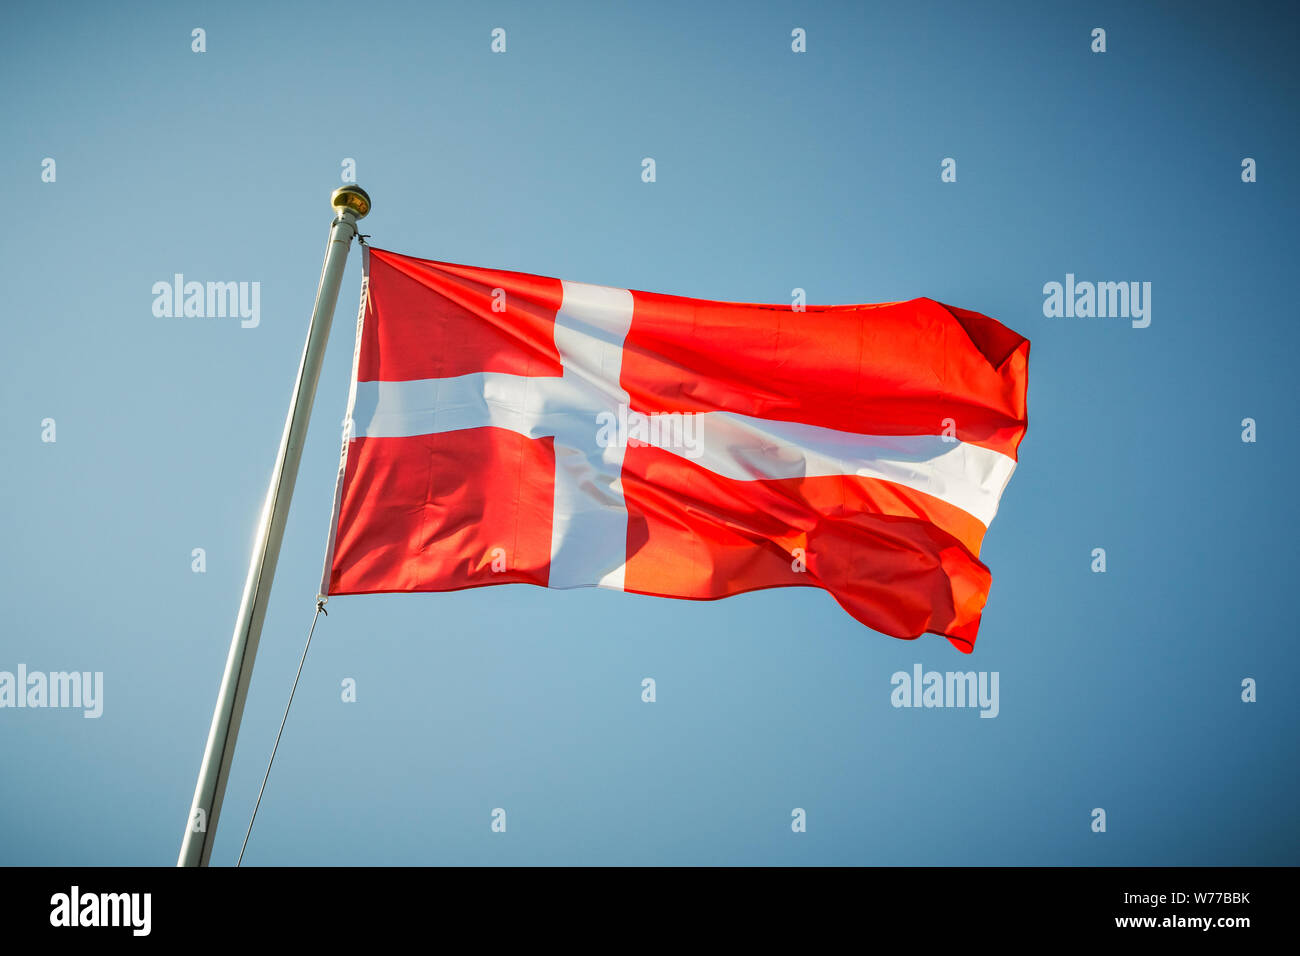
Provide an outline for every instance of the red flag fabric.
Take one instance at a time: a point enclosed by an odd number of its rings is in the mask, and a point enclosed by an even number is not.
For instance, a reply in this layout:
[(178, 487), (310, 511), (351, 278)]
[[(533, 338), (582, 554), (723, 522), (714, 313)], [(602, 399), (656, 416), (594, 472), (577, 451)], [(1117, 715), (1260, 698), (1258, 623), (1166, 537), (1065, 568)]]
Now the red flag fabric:
[(923, 298), (888, 304), (798, 307), (705, 301), (420, 259), (369, 247), (323, 595), (451, 590), (513, 582), (557, 588), (596, 586), (669, 598), (714, 599), (774, 586), (825, 588), (857, 621), (900, 639), (938, 633), (967, 654), (973, 649), (991, 578), (978, 554), (1025, 435), (1028, 340), (988, 317)]

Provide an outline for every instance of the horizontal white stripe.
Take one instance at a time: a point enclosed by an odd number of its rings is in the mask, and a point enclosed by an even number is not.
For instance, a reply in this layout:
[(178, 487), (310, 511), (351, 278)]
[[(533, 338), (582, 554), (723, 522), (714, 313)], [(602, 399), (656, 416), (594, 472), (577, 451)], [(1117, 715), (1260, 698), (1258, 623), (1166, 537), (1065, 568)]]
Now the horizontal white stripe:
[(999, 499), (1017, 463), (1013, 459), (984, 447), (929, 435), (879, 436), (846, 432), (802, 423), (760, 419), (727, 412), (712, 412), (696, 415), (698, 450), (660, 440), (658, 446), (688, 459), (718, 475), (736, 480), (777, 479), (841, 475), (854, 475), (889, 481), (939, 498), (966, 511), (988, 527), (996, 513)]
[[(544, 391), (532, 386), (534, 378), (503, 373), (473, 373), (456, 377), (395, 382), (357, 382), (353, 417), (356, 436), (361, 437), (405, 437), (487, 426), (504, 428), (532, 438), (555, 434), (543, 426), (540, 403)], [(558, 384), (561, 378), (549, 380)]]
[[(696, 448), (667, 440), (673, 429), (662, 428), (663, 436), (652, 443), (729, 479), (746, 480), (842, 475), (856, 475), (889, 481), (931, 495), (966, 511), (988, 527), (997, 511), (999, 499), (1017, 464), (1012, 458), (981, 446), (930, 435), (902, 436), (864, 435), (799, 423), (760, 419), (723, 411), (694, 415)], [(598, 448), (595, 437), (600, 427), (596, 416), (626, 397), (581, 377), (528, 377), (497, 373), (478, 373), (454, 378), (400, 382), (358, 382), (354, 415), (355, 435), (375, 437), (405, 437), (491, 425), (532, 438), (555, 436), (557, 445), (603, 453), (616, 450)], [(655, 415), (662, 423), (671, 417)]]

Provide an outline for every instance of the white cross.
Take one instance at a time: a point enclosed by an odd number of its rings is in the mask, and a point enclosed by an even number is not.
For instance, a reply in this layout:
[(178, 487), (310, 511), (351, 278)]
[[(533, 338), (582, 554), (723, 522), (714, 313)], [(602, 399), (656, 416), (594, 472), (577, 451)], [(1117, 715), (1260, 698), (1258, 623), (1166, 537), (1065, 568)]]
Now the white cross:
[(502, 427), (530, 438), (553, 437), (556, 467), (549, 587), (568, 588), (594, 585), (622, 590), (626, 555), (627, 513), (621, 481), (624, 448), (620, 442), (602, 448), (596, 441), (598, 414), (626, 408), (629, 396), (619, 385), (624, 341), (632, 319), (633, 297), (628, 290), (564, 281), (562, 304), (555, 317), (554, 340), (564, 370), (561, 376), (524, 376), (497, 372), (475, 373), (448, 378), (401, 382), (359, 382), (352, 417), (358, 436), (430, 434), (484, 426)]
[[(619, 384), (625, 339), (632, 321), (633, 297), (628, 290), (564, 281), (562, 303), (554, 322), (554, 339), (562, 364), (562, 376), (525, 376), (495, 372), (400, 382), (357, 382), (350, 402), (348, 435), (381, 437), (416, 436), (487, 426), (504, 428), (530, 438), (553, 437), (556, 463), (549, 586), (555, 588), (595, 586), (623, 590), (626, 561), (627, 511), (621, 479), (625, 445), (620, 441), (603, 445), (597, 440), (599, 415), (626, 409), (630, 398)], [(697, 413), (694, 433), (703, 448), (691, 456), (700, 467), (734, 480), (777, 479), (832, 475), (855, 475), (881, 479), (918, 490), (958, 506), (988, 526), (996, 512), (999, 498), (1015, 467), (1015, 460), (996, 451), (937, 435), (873, 436), (787, 421), (761, 419), (722, 411)], [(657, 446), (681, 454), (661, 440)]]

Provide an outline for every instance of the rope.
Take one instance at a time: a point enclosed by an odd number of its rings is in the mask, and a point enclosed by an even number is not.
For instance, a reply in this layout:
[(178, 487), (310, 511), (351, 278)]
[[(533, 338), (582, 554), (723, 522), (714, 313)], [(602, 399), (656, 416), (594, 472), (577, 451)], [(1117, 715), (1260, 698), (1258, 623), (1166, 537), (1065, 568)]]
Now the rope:
[(316, 609), (288, 701), (269, 761), (240, 851), (236, 867), (241, 865), (253, 826), (285, 726), (292, 703), (319, 616), (323, 613), (328, 616), (323, 600), (317, 600)]

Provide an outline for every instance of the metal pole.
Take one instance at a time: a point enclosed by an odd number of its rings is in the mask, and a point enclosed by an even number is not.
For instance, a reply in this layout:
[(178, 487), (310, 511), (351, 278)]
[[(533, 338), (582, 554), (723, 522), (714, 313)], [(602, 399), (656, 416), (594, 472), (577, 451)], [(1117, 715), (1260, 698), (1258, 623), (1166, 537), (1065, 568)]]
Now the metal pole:
[(330, 201), (337, 214), (332, 226), (307, 337), (265, 503), (261, 512), (240, 607), (178, 859), (177, 866), (208, 866), (210, 855), (280, 548), (317, 384), (350, 243), (356, 233), (356, 222), (370, 211), (370, 198), (359, 186), (349, 185), (334, 191)]

